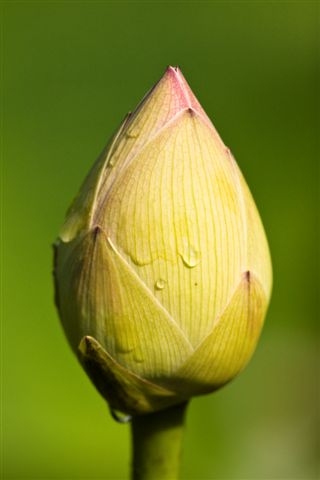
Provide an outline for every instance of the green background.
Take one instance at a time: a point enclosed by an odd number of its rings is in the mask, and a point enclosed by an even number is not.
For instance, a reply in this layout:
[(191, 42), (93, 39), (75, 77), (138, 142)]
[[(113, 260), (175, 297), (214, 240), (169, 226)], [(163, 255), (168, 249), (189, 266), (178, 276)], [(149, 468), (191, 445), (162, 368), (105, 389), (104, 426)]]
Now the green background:
[(104, 403), (78, 365), (64, 338), (53, 303), (51, 246), (63, 220), (65, 211), (89, 168), (127, 111), (131, 110), (162, 74), (167, 64), (178, 64), (227, 145), (231, 148), (251, 188), (262, 216), (271, 246), (274, 268), (274, 288), (272, 302), (259, 346), (251, 364), (240, 377), (216, 394), (194, 399), (189, 409), (184, 444), (182, 480), (317, 479), (316, 442), (319, 432), (316, 422), (317, 346), (316, 313), (316, 222), (315, 217), (317, 184), (316, 101), (319, 15), (317, 2), (200, 2), (12, 1), (1, 3), (2, 33), (2, 158), (3, 162), (2, 255), (2, 360), (2, 479), (125, 479), (130, 465), (130, 430), (112, 421)]

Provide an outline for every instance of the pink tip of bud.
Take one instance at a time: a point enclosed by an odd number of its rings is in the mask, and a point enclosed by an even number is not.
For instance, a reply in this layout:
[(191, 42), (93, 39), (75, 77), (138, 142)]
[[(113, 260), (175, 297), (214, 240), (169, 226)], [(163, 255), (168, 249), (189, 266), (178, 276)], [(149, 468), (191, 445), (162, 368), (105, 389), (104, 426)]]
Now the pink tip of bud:
[(193, 110), (205, 119), (206, 122), (211, 123), (205, 112), (196, 98), (187, 82), (178, 66), (168, 66), (162, 79), (169, 81), (170, 83), (172, 94), (178, 101), (179, 109), (188, 109)]

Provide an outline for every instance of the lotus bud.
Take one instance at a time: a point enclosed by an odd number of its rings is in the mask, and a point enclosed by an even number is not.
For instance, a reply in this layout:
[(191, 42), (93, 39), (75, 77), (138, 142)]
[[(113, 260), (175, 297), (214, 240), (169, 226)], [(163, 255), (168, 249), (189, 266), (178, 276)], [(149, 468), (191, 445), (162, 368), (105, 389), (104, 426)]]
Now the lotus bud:
[(68, 212), (55, 247), (55, 265), (54, 270), (57, 307), (67, 338), (93, 382), (112, 408), (133, 415), (154, 412), (185, 401), (194, 396), (214, 391), (234, 378), (245, 366), (254, 352), (261, 330), (270, 296), (272, 279), (270, 256), (262, 223), (246, 183), (230, 151), (224, 144), (178, 68), (170, 67), (132, 114), (128, 114), (117, 133), (93, 166)]

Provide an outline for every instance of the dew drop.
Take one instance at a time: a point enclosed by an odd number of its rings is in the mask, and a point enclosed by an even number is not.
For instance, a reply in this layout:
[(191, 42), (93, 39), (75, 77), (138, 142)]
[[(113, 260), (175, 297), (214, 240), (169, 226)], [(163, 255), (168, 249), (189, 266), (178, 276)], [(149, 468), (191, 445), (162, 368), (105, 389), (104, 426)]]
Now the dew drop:
[(197, 266), (200, 260), (200, 253), (193, 247), (189, 245), (185, 247), (183, 251), (180, 255), (185, 266), (189, 268), (193, 268)]
[(164, 279), (160, 278), (155, 282), (155, 288), (158, 290), (163, 290), (165, 286), (166, 282)]
[(110, 168), (114, 167), (114, 166), (118, 159), (119, 155), (111, 153), (110, 157), (109, 158), (108, 160), (107, 158), (107, 167)]
[(127, 354), (131, 353), (134, 349), (134, 346), (129, 344), (128, 345), (127, 338), (124, 336), (120, 336), (115, 339), (115, 348), (118, 354)]
[(138, 137), (139, 136), (139, 132), (138, 131), (133, 129), (134, 130), (127, 131), (126, 133), (126, 137), (129, 138), (133, 138), (133, 139)]
[(110, 411), (112, 418), (118, 422), (123, 424), (128, 423), (132, 420), (132, 416), (128, 414), (126, 414), (120, 411), (114, 409), (110, 409)]
[(146, 258), (140, 257), (137, 255), (131, 253), (129, 254), (133, 263), (138, 266), (144, 266), (149, 264), (152, 262), (152, 258)]
[(143, 363), (144, 361), (144, 359), (141, 353), (142, 352), (135, 352), (133, 355), (133, 360), (137, 363)]

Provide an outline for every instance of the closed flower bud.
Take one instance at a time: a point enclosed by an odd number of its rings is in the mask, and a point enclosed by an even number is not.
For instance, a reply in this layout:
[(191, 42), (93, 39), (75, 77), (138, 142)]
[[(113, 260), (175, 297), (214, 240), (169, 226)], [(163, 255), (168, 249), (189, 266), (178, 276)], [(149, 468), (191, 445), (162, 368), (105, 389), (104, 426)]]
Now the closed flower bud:
[(55, 246), (55, 272), (56, 300), (63, 327), (71, 345), (95, 385), (113, 408), (131, 414), (141, 414), (159, 410), (184, 401), (193, 396), (214, 391), (229, 381), (242, 370), (249, 360), (257, 344), (271, 292), (271, 264), (265, 233), (252, 197), (235, 161), (192, 92), (178, 68), (169, 67), (161, 79), (143, 100), (134, 113), (128, 115), (115, 136), (90, 171), (70, 209)]

